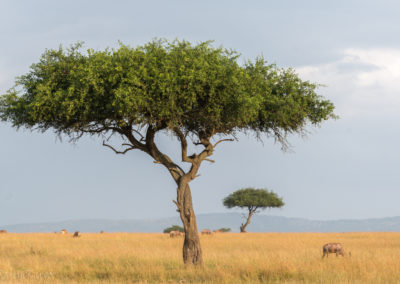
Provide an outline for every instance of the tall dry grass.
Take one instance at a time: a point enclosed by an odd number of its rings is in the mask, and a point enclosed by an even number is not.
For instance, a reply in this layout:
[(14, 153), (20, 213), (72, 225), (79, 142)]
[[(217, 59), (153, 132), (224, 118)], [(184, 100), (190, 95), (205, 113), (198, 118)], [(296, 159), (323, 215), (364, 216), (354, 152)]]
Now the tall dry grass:
[[(181, 257), (182, 238), (171, 239), (167, 234), (137, 234), (121, 233), (85, 234), (80, 238), (72, 238), (72, 235), (46, 234), (8, 234), (0, 235), (0, 281), (10, 283), (75, 283), (79, 282), (104, 283), (323, 283), (400, 283), (400, 233), (255, 233), (237, 234), (231, 233), (208, 236), (201, 236), (205, 265), (200, 268), (184, 268)], [(351, 251), (352, 257), (338, 257), (331, 255), (326, 259), (322, 259), (322, 245), (328, 242), (342, 242), (346, 251)]]

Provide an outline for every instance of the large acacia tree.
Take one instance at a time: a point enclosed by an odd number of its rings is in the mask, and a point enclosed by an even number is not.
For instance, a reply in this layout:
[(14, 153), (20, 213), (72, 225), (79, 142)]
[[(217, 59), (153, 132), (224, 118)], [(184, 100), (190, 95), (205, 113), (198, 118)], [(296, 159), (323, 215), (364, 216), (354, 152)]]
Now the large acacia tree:
[[(186, 41), (172, 41), (155, 40), (143, 46), (133, 47), (122, 45), (117, 49), (107, 49), (103, 51), (88, 50), (83, 52), (80, 43), (69, 48), (45, 51), (39, 62), (32, 65), (30, 71), (16, 80), (16, 86), (0, 98), (0, 118), (18, 128), (23, 127), (40, 131), (53, 130), (57, 135), (70, 137), (71, 141), (75, 141), (85, 135), (97, 135), (101, 137), (118, 136), (122, 145), (109, 145), (103, 139), (103, 144), (120, 155), (132, 150), (139, 150), (149, 155), (154, 162), (164, 166), (177, 185), (177, 197), (175, 202), (186, 233), (183, 248), (183, 259), (186, 264), (202, 264), (202, 254), (189, 183), (197, 177), (202, 161), (213, 162), (210, 157), (221, 142), (231, 140), (239, 132), (253, 132), (260, 140), (265, 133), (286, 146), (286, 134), (303, 132), (307, 124), (317, 125), (323, 121), (333, 117), (334, 104), (315, 93), (317, 85), (300, 79), (292, 69), (281, 69), (274, 65), (268, 64), (261, 58), (239, 64), (237, 52), (213, 47), (209, 41), (194, 45)], [(181, 162), (188, 163), (188, 168), (173, 160), (156, 145), (155, 138), (160, 132), (174, 135), (180, 145)], [(198, 150), (188, 153), (188, 142), (193, 142)]]

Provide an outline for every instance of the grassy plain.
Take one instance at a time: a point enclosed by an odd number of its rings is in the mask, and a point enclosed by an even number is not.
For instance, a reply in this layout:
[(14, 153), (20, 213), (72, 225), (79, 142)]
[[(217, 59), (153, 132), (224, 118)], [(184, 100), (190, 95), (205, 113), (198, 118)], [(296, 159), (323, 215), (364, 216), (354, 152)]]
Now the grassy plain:
[[(165, 234), (123, 233), (83, 234), (81, 238), (72, 238), (72, 235), (49, 234), (17, 234), (9, 233), (0, 235), (0, 282), (15, 283), (79, 283), (83, 282), (96, 283), (400, 283), (400, 233), (250, 233), (242, 234), (228, 233), (201, 237), (205, 265), (200, 268), (184, 268), (181, 257), (182, 238), (171, 239)], [(352, 257), (338, 257), (331, 255), (326, 259), (322, 259), (322, 245), (328, 242), (341, 242), (347, 252), (351, 251)]]

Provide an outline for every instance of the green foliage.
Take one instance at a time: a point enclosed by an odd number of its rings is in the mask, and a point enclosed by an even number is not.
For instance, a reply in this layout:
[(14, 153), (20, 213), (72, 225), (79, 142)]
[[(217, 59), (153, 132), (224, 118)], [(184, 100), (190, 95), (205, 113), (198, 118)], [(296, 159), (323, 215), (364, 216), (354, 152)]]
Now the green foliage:
[(246, 188), (245, 189), (241, 189), (234, 192), (225, 198), (224, 197), (223, 204), (228, 208), (238, 207), (243, 208), (247, 208), (251, 211), (255, 211), (260, 208), (261, 209), (276, 207), (278, 208), (284, 206), (283, 200), (273, 192), (264, 189)]
[(292, 69), (282, 69), (272, 64), (267, 64), (261, 56), (253, 62), (238, 63), (239, 56), (236, 52), (213, 47), (210, 42), (204, 42), (194, 45), (186, 41), (173, 41), (155, 40), (143, 46), (131, 47), (121, 44), (119, 48), (100, 51), (89, 49), (85, 52), (81, 51), (83, 45), (79, 43), (67, 49), (46, 50), (39, 62), (32, 65), (29, 73), (18, 78), (15, 87), (0, 97), (0, 119), (11, 122), (14, 127), (24, 127), (45, 131), (52, 128), (57, 134), (65, 134), (77, 139), (86, 133), (97, 135), (116, 129), (124, 129), (133, 125), (141, 128), (150, 125), (159, 129), (171, 130), (177, 126), (187, 135), (208, 136), (234, 134), (239, 131), (253, 130), (258, 137), (262, 133), (273, 136), (284, 145), (286, 134), (294, 132), (302, 133), (307, 123), (316, 125), (325, 120), (336, 117), (333, 113), (334, 105), (329, 101), (324, 99), (315, 92), (317, 85), (300, 79)]
[(231, 232), (231, 228), (222, 228), (218, 229), (218, 231), (223, 232)]
[(170, 233), (171, 231), (175, 231), (184, 232), (184, 228), (180, 226), (176, 225), (172, 225), (174, 226), (169, 227), (163, 230), (165, 231), (162, 232), (166, 233)]

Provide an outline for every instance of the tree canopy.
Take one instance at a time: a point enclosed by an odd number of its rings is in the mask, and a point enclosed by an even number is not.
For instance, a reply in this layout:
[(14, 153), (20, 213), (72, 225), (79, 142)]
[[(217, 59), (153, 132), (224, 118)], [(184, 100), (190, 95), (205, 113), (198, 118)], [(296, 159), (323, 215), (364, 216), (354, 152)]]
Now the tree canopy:
[(251, 209), (255, 210), (276, 207), (280, 207), (284, 206), (284, 202), (276, 193), (264, 189), (246, 188), (238, 190), (226, 197), (223, 201), (224, 207), (231, 208), (235, 207)]
[(235, 208), (233, 207), (246, 208), (248, 211), (248, 215), (245, 222), (241, 224), (240, 229), (241, 232), (246, 232), (246, 228), (249, 224), (252, 216), (256, 213), (261, 209), (272, 208), (278, 208), (284, 206), (283, 200), (274, 192), (263, 189), (248, 188), (244, 188), (236, 191), (224, 198), (223, 203), (227, 208)]
[(242, 131), (252, 130), (258, 134), (266, 132), (285, 144), (286, 133), (301, 132), (307, 123), (315, 125), (334, 116), (332, 103), (324, 99), (315, 92), (317, 85), (300, 79), (292, 69), (282, 69), (273, 64), (267, 64), (262, 57), (239, 64), (238, 60), (239, 56), (236, 52), (213, 47), (210, 42), (204, 42), (194, 45), (186, 41), (173, 41), (155, 40), (145, 45), (134, 48), (121, 44), (119, 48), (96, 51), (92, 49), (82, 52), (82, 45), (79, 43), (67, 49), (46, 50), (39, 62), (32, 65), (29, 73), (18, 78), (15, 87), (2, 96), (0, 102), (0, 118), (9, 121), (16, 127), (25, 127), (45, 131), (52, 128), (57, 134), (66, 134), (76, 139), (87, 133), (92, 134), (117, 133), (124, 129), (129, 129), (133, 126), (140, 128), (150, 125), (157, 128), (173, 131), (178, 128), (184, 135), (194, 135), (200, 138), (209, 138), (216, 134), (227, 135)]

